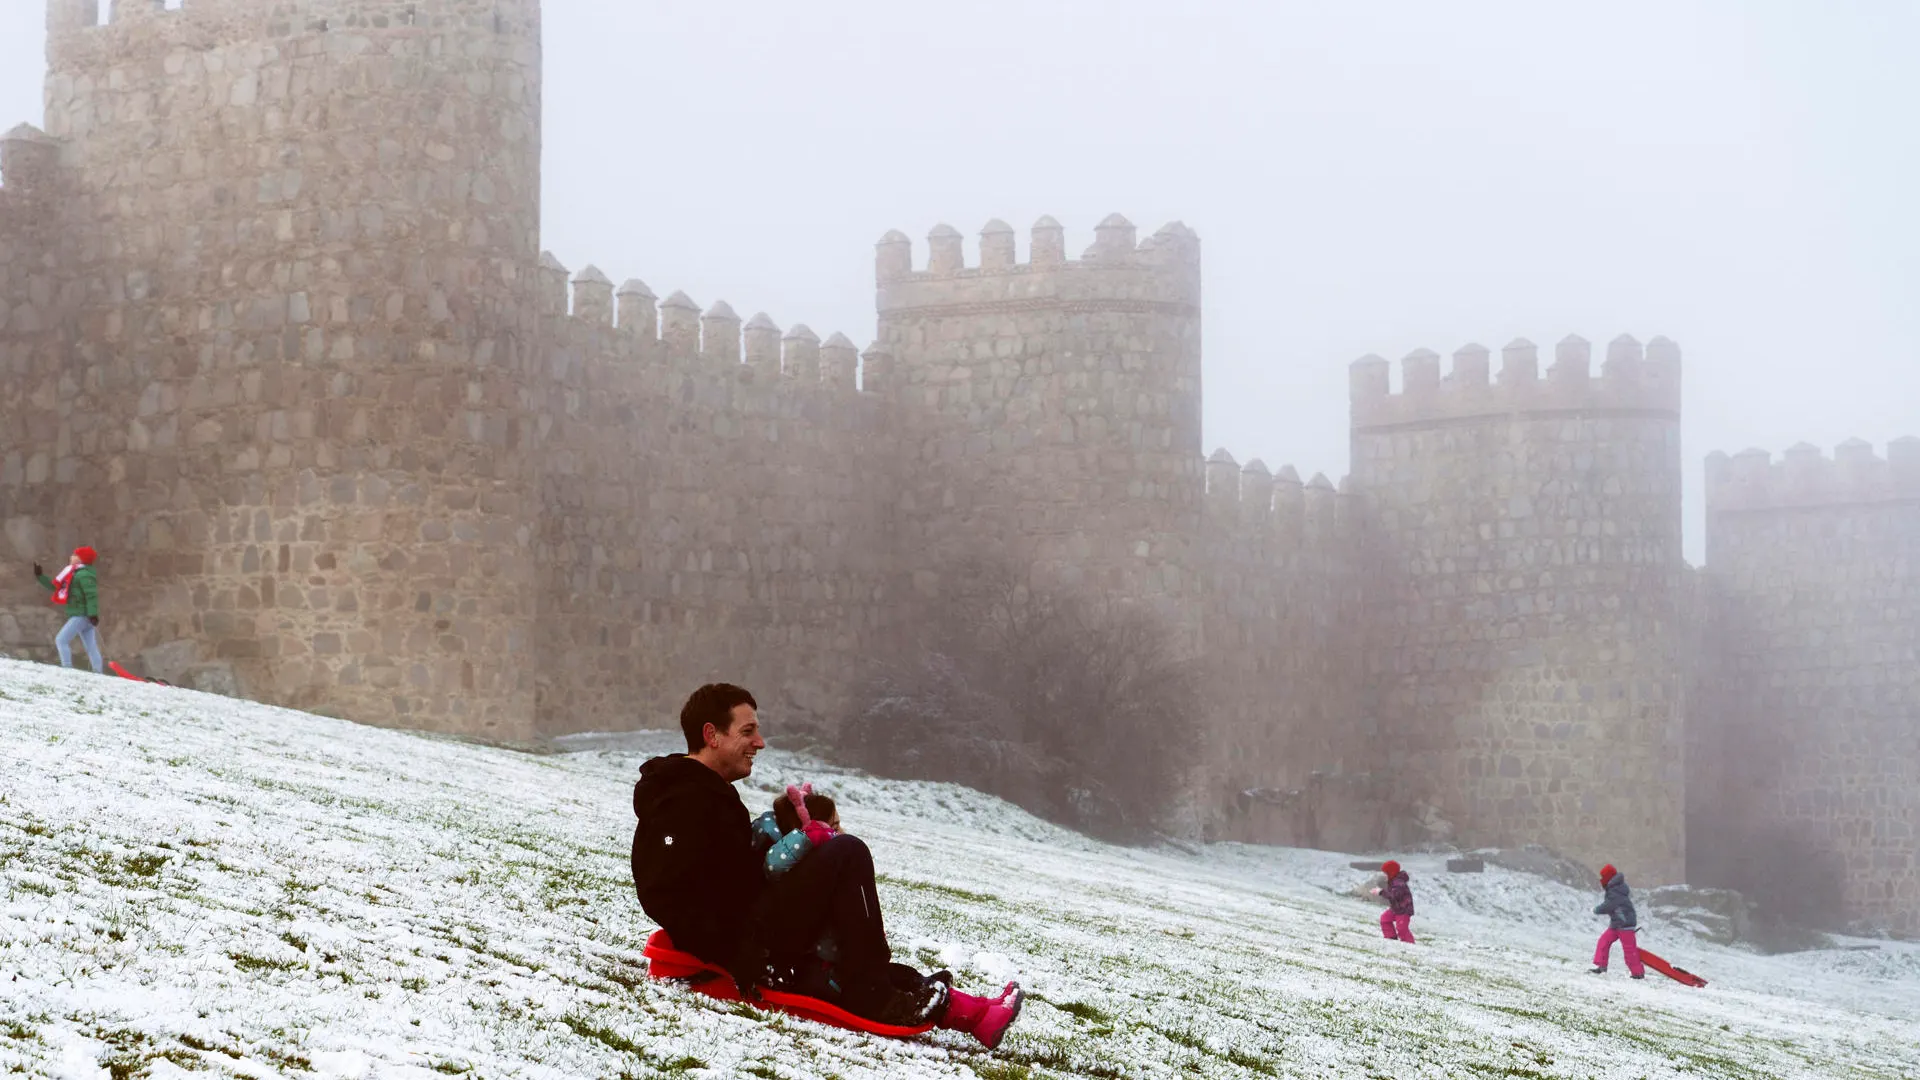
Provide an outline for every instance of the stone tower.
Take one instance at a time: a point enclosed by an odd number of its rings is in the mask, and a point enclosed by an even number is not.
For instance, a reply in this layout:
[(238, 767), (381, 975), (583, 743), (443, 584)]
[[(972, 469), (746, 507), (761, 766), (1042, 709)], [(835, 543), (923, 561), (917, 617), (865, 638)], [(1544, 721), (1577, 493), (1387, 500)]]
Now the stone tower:
[(1202, 493), (1199, 244), (1191, 230), (1175, 222), (1138, 244), (1134, 226), (1116, 213), (1099, 223), (1094, 243), (1076, 260), (1067, 259), (1064, 229), (1050, 217), (1033, 226), (1029, 260), (1017, 261), (1013, 229), (996, 220), (981, 231), (979, 265), (966, 266), (960, 233), (947, 225), (933, 229), (926, 267), (915, 270), (909, 239), (894, 231), (879, 241), (877, 261), (880, 360), (895, 365), (893, 403), (902, 459), (898, 541), (922, 593), (937, 589), (940, 570), (982, 549), (1017, 552), (1039, 579), (1170, 600), (1176, 605), (1193, 591), (1183, 572), (1186, 545), (1197, 532)]
[(1841, 445), (1831, 459), (1810, 444), (1794, 447), (1777, 463), (1763, 450), (1707, 460), (1708, 558), (1704, 577), (1712, 615), (1703, 707), (1690, 714), (1690, 740), (1701, 748), (1689, 776), (1691, 861), (1699, 881), (1756, 890), (1755, 874), (1790, 877), (1797, 898), (1833, 907), (1796, 913), (1815, 918), (1839, 916), (1912, 934), (1920, 931), (1920, 671), (1915, 662), (1920, 601), (1920, 438), (1893, 441), (1884, 459), (1858, 439)]
[(124, 658), (157, 645), (174, 665), (226, 663), (244, 691), (260, 698), (365, 719), (504, 735), (527, 732), (533, 721), (531, 684), (510, 665), (531, 630), (530, 477), (521, 413), (536, 324), (531, 288), (538, 233), (541, 61), (539, 0), (191, 0), (171, 11), (158, 0), (114, 0), (110, 22), (97, 26), (95, 0), (49, 0), (46, 127), (59, 167), (31, 184), (55, 220), (44, 248), (30, 255), (29, 320), (1, 328), (11, 348), (1, 413), (36, 418), (0, 435), (0, 458), (23, 482), (3, 485), (8, 523), (51, 559), (82, 538), (102, 550), (110, 651)]
[(1543, 842), (1594, 864), (1613, 860), (1647, 884), (1682, 880), (1683, 868), (1682, 687), (1686, 574), (1681, 552), (1678, 348), (1659, 337), (1644, 348), (1630, 337), (1615, 339), (1596, 378), (1587, 342), (1570, 336), (1542, 379), (1534, 345), (1521, 339), (1506, 347), (1498, 381), (1489, 380), (1489, 351), (1474, 345), (1459, 350), (1445, 379), (1438, 355), (1422, 349), (1404, 359), (1402, 392), (1390, 393), (1388, 362), (1369, 356), (1352, 367), (1352, 463), (1368, 558), (1365, 682), (1403, 797), (1428, 800), (1478, 843)]

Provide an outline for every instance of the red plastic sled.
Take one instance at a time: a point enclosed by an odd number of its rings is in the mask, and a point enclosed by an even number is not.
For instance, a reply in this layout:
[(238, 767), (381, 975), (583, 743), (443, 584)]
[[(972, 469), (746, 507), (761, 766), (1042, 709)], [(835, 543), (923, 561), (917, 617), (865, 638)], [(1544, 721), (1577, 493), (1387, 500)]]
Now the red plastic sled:
[[(665, 930), (655, 930), (643, 949), (649, 964), (649, 976), (655, 979), (686, 979), (693, 990), (722, 1001), (743, 1001), (733, 981), (723, 969), (675, 948)], [(934, 1024), (906, 1027), (881, 1024), (858, 1017), (825, 1000), (761, 987), (758, 991), (761, 1001), (755, 1004), (832, 1026), (893, 1038), (910, 1038), (932, 1030)]]
[(1673, 965), (1657, 955), (1641, 948), (1639, 952), (1640, 959), (1649, 967), (1683, 984), (1697, 988), (1708, 986), (1707, 981), (1685, 969)]
[(116, 662), (109, 661), (108, 666), (116, 675), (129, 680), (166, 686), (171, 686), (171, 684), (159, 679), (142, 678), (127, 671)]

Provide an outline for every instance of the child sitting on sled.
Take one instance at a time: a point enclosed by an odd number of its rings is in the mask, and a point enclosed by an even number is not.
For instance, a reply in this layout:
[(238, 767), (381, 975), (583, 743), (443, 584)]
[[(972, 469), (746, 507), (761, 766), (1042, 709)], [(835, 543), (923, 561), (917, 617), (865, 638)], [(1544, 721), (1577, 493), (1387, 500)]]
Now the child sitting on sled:
[(1390, 907), (1380, 916), (1380, 928), (1385, 938), (1412, 944), (1416, 942), (1410, 928), (1410, 921), (1414, 914), (1414, 905), (1409, 884), (1410, 875), (1394, 860), (1388, 860), (1382, 864), (1381, 871), (1387, 878), (1386, 887), (1371, 889), (1372, 895), (1385, 897)]
[[(765, 873), (770, 884), (781, 879), (810, 854), (840, 832), (840, 820), (834, 800), (806, 784), (787, 787), (771, 808), (752, 823), (760, 841), (769, 844), (765, 858)], [(954, 990), (952, 973), (943, 970), (926, 977), (906, 965), (889, 963), (888, 976), (897, 989), (906, 990), (925, 984), (936, 984), (947, 1003), (938, 1010), (940, 1027), (968, 1032), (992, 1050), (1021, 1011), (1024, 995), (1016, 983), (1008, 983), (996, 998), (978, 997)], [(799, 992), (832, 1000), (841, 994), (831, 967), (840, 959), (838, 946), (830, 932), (821, 937), (813, 952), (819, 963), (804, 962), (778, 971), (772, 984), (787, 986)]]

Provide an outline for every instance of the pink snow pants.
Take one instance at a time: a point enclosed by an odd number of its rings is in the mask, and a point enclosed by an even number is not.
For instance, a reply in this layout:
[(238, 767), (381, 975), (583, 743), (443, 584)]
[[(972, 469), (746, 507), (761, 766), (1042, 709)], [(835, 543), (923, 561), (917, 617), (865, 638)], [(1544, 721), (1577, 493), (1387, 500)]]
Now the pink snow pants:
[(1613, 943), (1617, 940), (1621, 943), (1623, 955), (1630, 973), (1636, 976), (1644, 975), (1644, 968), (1637, 945), (1636, 929), (1619, 930), (1608, 928), (1599, 939), (1594, 958), (1594, 965), (1601, 969), (1607, 968)]
[(1390, 940), (1396, 939), (1409, 944), (1416, 942), (1410, 928), (1411, 915), (1398, 915), (1389, 910), (1381, 914), (1380, 927), (1384, 937)]

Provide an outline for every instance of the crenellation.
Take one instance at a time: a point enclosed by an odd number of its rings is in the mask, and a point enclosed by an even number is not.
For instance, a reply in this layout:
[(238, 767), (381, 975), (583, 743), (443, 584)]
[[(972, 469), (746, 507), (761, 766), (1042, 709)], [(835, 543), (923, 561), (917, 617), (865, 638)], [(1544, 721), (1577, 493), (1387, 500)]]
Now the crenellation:
[(743, 330), (744, 361), (757, 378), (773, 379), (781, 373), (781, 330), (765, 312), (759, 312), (749, 319)]
[(569, 313), (568, 279), (569, 271), (552, 253), (543, 251), (540, 256), (537, 271), (539, 311), (544, 315), (565, 315)]
[(1490, 351), (1484, 346), (1473, 342), (1455, 350), (1448, 380), (1461, 391), (1469, 393), (1483, 392), (1490, 386)]
[(856, 386), (859, 380), (859, 349), (843, 333), (836, 331), (820, 347), (820, 367), (822, 380), (828, 387), (849, 389)]
[(601, 270), (590, 264), (573, 277), (573, 317), (589, 325), (597, 327), (610, 327), (614, 324), (613, 295), (613, 282)]
[(1217, 448), (1206, 460), (1204, 467), (1205, 492), (1209, 510), (1223, 521), (1237, 520), (1240, 496), (1241, 468), (1232, 455), (1223, 448)]
[(1549, 370), (1548, 377), (1554, 383), (1584, 385), (1591, 379), (1591, 345), (1586, 339), (1570, 334), (1556, 346), (1554, 363)]
[(941, 276), (955, 274), (965, 269), (962, 237), (958, 230), (948, 224), (941, 224), (934, 227), (929, 234), (929, 258), (927, 274)]
[(729, 365), (741, 363), (741, 320), (725, 300), (716, 300), (700, 318), (700, 358), (707, 363)]
[[(898, 230), (889, 230), (876, 247), (876, 280), (886, 294), (893, 285), (903, 298), (922, 290), (898, 287), (906, 282), (942, 290), (954, 279), (1000, 283), (985, 285), (982, 295), (1006, 298), (1037, 298), (1049, 292), (1048, 276), (1061, 271), (1076, 271), (1093, 275), (1079, 291), (1112, 302), (1197, 302), (1199, 239), (1184, 223), (1171, 222), (1147, 241), (1135, 244), (1136, 228), (1120, 214), (1111, 214), (1095, 229), (1095, 241), (1078, 261), (1066, 259), (1064, 231), (1051, 217), (1044, 217), (1034, 227), (1030, 261), (1017, 262), (1012, 228), (995, 218), (982, 229), (980, 266), (966, 266), (961, 234), (949, 224), (938, 224), (929, 234), (929, 255), (926, 270), (914, 271), (911, 242)], [(1158, 296), (1128, 283), (1128, 270), (1134, 282), (1158, 281), (1180, 284), (1177, 296)]]
[(670, 358), (676, 361), (689, 361), (699, 356), (701, 339), (701, 314), (699, 306), (682, 291), (677, 290), (660, 304), (661, 340)]
[(1666, 341), (1641, 361), (1630, 337), (1609, 347), (1611, 358), (1597, 379), (1591, 369), (1591, 347), (1585, 339), (1570, 335), (1556, 346), (1555, 359), (1544, 380), (1540, 378), (1537, 347), (1519, 338), (1503, 350), (1501, 371), (1491, 385), (1487, 350), (1474, 344), (1456, 351), (1452, 371), (1442, 377), (1439, 355), (1427, 349), (1415, 350), (1402, 360), (1402, 390), (1392, 391), (1388, 363), (1371, 355), (1354, 362), (1350, 370), (1350, 398), (1356, 428), (1404, 428), (1466, 422), (1478, 418), (1516, 414), (1572, 416), (1678, 414), (1680, 387), (1678, 349)]
[(1007, 271), (1016, 265), (1016, 249), (1015, 232), (1011, 225), (997, 218), (989, 221), (983, 228), (980, 235), (981, 267), (983, 271)]
[(1241, 470), (1238, 498), (1240, 506), (1242, 523), (1257, 529), (1263, 529), (1271, 526), (1274, 482), (1272, 474), (1263, 461), (1254, 457)]
[(1289, 464), (1281, 467), (1274, 480), (1271, 498), (1275, 531), (1282, 539), (1299, 539), (1304, 533), (1305, 511), (1305, 494), (1303, 482), (1296, 468)]
[(1330, 480), (1322, 473), (1315, 473), (1304, 487), (1304, 536), (1309, 543), (1325, 543), (1337, 536), (1337, 512), (1338, 492)]
[(1429, 397), (1438, 393), (1441, 385), (1441, 359), (1438, 353), (1422, 347), (1410, 353), (1402, 361), (1402, 377), (1403, 393), (1411, 397)]
[(656, 296), (644, 282), (638, 279), (629, 279), (620, 286), (616, 296), (618, 307), (618, 327), (624, 334), (637, 338), (645, 344), (659, 340), (659, 315)]
[(787, 331), (781, 340), (781, 368), (783, 376), (807, 384), (817, 384), (826, 381), (822, 370), (820, 339), (805, 323), (797, 323)]
[(1064, 229), (1059, 222), (1049, 215), (1043, 215), (1030, 229), (1030, 265), (1037, 267), (1049, 267), (1062, 265), (1067, 261)]
[(1788, 449), (1777, 463), (1766, 450), (1748, 449), (1730, 457), (1720, 452), (1708, 457), (1705, 472), (1708, 515), (1820, 510), (1824, 508), (1902, 501), (1920, 497), (1920, 478), (1908, 447), (1917, 441), (1910, 438), (1890, 442), (1886, 458), (1878, 456), (1870, 443), (1854, 438), (1841, 443), (1830, 458), (1814, 445), (1802, 442)]

